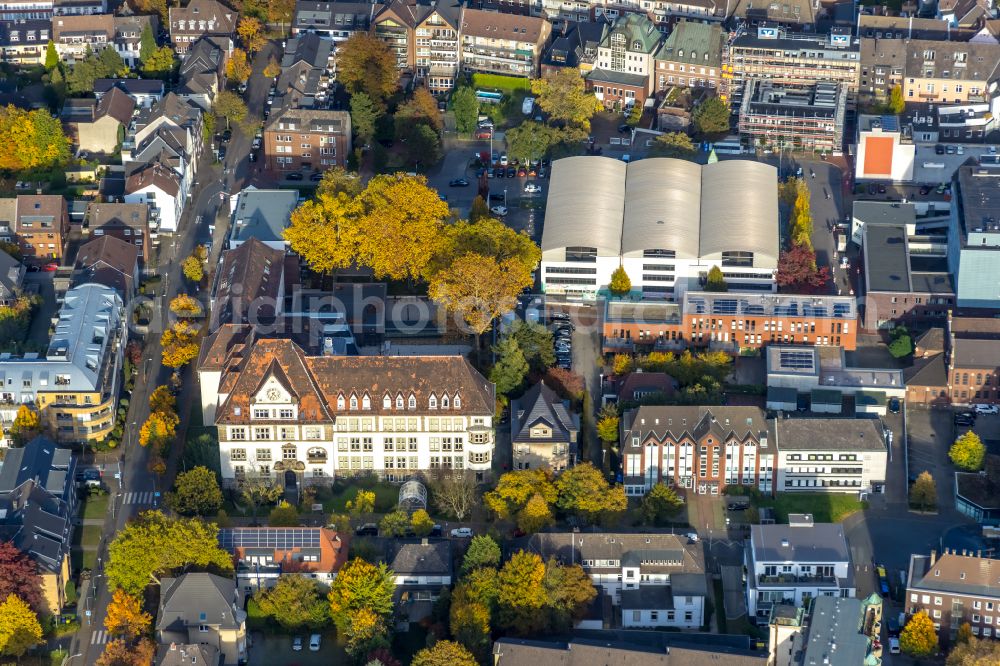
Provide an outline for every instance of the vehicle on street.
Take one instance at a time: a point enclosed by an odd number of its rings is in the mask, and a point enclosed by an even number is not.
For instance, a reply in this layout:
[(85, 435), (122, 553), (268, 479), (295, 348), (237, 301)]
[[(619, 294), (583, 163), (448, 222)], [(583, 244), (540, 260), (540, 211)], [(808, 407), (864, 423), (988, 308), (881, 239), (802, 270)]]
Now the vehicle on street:
[(429, 534), (430, 537), (441, 537), (443, 533), (443, 527), (439, 524), (434, 524)]
[(506, 166), (507, 165), (509, 160), (508, 157), (507, 153), (502, 153), (500, 156), (499, 161), (502, 166)]
[(690, 542), (695, 543), (699, 541), (699, 537), (697, 533), (693, 532), (690, 532), (685, 535), (689, 540)]
[(493, 214), (497, 215), (502, 217), (507, 215), (508, 211), (505, 206), (497, 205), (499, 206), (494, 206), (490, 209)]
[(310, 638), (309, 647), (310, 651), (317, 652), (320, 650), (321, 640), (321, 634), (312, 634)]
[(898, 620), (894, 617), (889, 616), (887, 624), (887, 633), (890, 638), (898, 637), (900, 632), (900, 626)]
[(467, 527), (462, 527), (450, 530), (450, 536), (456, 538), (470, 538), (474, 536), (474, 533), (472, 529)]
[(226, 157), (227, 153), (227, 150), (225, 146), (220, 146), (218, 150), (218, 155), (219, 161), (224, 161)]
[(888, 405), (889, 411), (894, 414), (899, 413), (900, 409), (900, 403), (899, 399), (894, 397), (889, 400)]
[(731, 511), (744, 511), (748, 509), (750, 505), (739, 503), (729, 503), (726, 508)]
[(976, 414), (993, 415), (1000, 414), (1000, 406), (993, 404), (977, 404), (974, 408)]
[(542, 191), (541, 186), (535, 183), (527, 183), (524, 188), (524, 192), (529, 193), (538, 193)]
[(530, 116), (534, 107), (535, 99), (536, 98), (528, 96), (530, 97), (525, 97), (522, 103), (522, 114), (526, 116)]
[(506, 169), (506, 177), (511, 178), (512, 178), (516, 177), (517, 173), (517, 169), (515, 167), (511, 166)]
[(553, 312), (549, 314), (549, 319), (551, 320), (570, 321), (570, 315), (564, 312)]
[(59, 268), (59, 264), (55, 262), (50, 262), (44, 265), (40, 268), (44, 272), (56, 272)]
[(898, 637), (890, 637), (888, 642), (889, 644), (889, 654), (901, 654), (900, 646), (900, 642)]
[(355, 529), (355, 534), (358, 536), (378, 536), (378, 528), (377, 524), (373, 523), (367, 523), (362, 525)]
[(460, 178), (458, 179), (454, 179), (449, 182), (449, 187), (467, 187), (470, 185), (469, 181), (464, 178)]
[(313, 182), (320, 182), (323, 178), (323, 173), (321, 172), (318, 172), (311, 174), (309, 180)]
[(292, 651), (301, 651), (303, 644), (303, 640), (301, 636), (294, 636), (292, 644)]
[(935, 154), (940, 155), (941, 155), (945, 154), (945, 150), (944, 146), (939, 144), (935, 146)]
[(290, 181), (300, 181), (304, 179), (303, 173), (294, 172), (287, 175), (286, 179)]
[(261, 146), (261, 139), (256, 137), (255, 137), (252, 142), (252, 149), (259, 149)]
[(253, 163), (257, 161), (257, 152), (251, 151), (248, 156), (248, 158), (249, 162)]
[(884, 598), (890, 594), (890, 591), (887, 573), (884, 565), (878, 564), (876, 566), (876, 572), (879, 582), (880, 591)]
[(239, 94), (244, 94), (247, 90), (247, 84), (245, 83), (240, 83), (238, 87), (238, 90)]

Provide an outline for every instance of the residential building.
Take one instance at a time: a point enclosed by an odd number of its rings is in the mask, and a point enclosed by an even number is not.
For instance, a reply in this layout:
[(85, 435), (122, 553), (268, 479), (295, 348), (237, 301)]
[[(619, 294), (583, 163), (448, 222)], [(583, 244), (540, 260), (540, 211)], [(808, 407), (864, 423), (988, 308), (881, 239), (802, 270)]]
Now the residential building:
[(854, 493), (881, 492), (885, 485), (888, 450), (880, 424), (876, 420), (868, 418), (853, 419), (833, 418), (776, 418), (774, 424), (775, 443), (777, 450), (777, 467), (776, 488), (777, 492), (831, 492)]
[(779, 26), (783, 28), (804, 32), (809, 32), (814, 29), (820, 4), (812, 0), (795, 0), (786, 4), (764, 3), (755, 3), (751, 0), (738, 0), (731, 16), (755, 28), (759, 26)]
[(345, 167), (348, 154), (352, 151), (350, 115), (347, 111), (318, 109), (292, 109), (286, 108), (273, 113), (265, 123), (263, 135), (264, 167), (273, 172), (314, 171), (320, 172), (335, 166)]
[(130, 13), (126, 15), (114, 15), (114, 47), (129, 67), (137, 67), (139, 62), (141, 47), (141, 38), (144, 30), (148, 28), (154, 36), (159, 34), (161, 28), (158, 14), (146, 15), (135, 15)]
[(157, 162), (140, 168), (127, 178), (125, 185), (124, 202), (129, 203), (146, 204), (152, 217), (151, 226), (155, 225), (159, 232), (173, 233), (177, 228), (184, 207), (184, 197), (181, 188), (181, 179), (172, 169)]
[(219, 663), (225, 666), (233, 666), (247, 659), (246, 612), (237, 605), (238, 595), (235, 580), (208, 573), (187, 573), (177, 577), (166, 577), (161, 580), (159, 606), (155, 626), (158, 643), (188, 644), (195, 643), (208, 645), (218, 650), (221, 656)]
[(769, 494), (773, 490), (775, 474), (775, 450), (774, 435), (763, 411), (756, 407), (642, 406), (624, 413), (621, 423), (621, 451), (626, 495), (642, 496), (659, 483), (691, 489), (696, 493), (718, 495), (726, 485), (747, 485)]
[(233, 250), (251, 239), (256, 239), (268, 247), (284, 252), (289, 245), (283, 236), (283, 231), (289, 226), (291, 213), (298, 206), (298, 195), (296, 191), (272, 189), (257, 189), (252, 186), (240, 191), (232, 207), (231, 229), (228, 247)]
[(544, 561), (553, 558), (565, 565), (579, 564), (595, 586), (610, 598), (616, 617), (610, 625), (630, 629), (653, 628), (696, 629), (704, 625), (706, 600), (708, 593), (703, 545), (675, 534), (584, 532), (540, 532), (524, 539), (523, 550), (538, 554)]
[(816, 598), (805, 608), (782, 604), (773, 605), (769, 620), (769, 666), (795, 666), (799, 663), (808, 664), (832, 663), (856, 666), (880, 663), (875, 643), (881, 640), (880, 627), (883, 616), (882, 598), (874, 594), (864, 600), (839, 597), (821, 596)]
[[(578, 156), (554, 161), (547, 202), (548, 214), (542, 237), (541, 285), (544, 292), (593, 300), (606, 292), (613, 271), (622, 265), (632, 280), (633, 293), (644, 297), (680, 299), (685, 292), (701, 290), (711, 267), (721, 267), (730, 291), (774, 291), (778, 256), (778, 218), (776, 169), (760, 162), (733, 160), (704, 165), (672, 158), (650, 158), (628, 163), (608, 157)], [(738, 224), (742, 231), (737, 239), (728, 230)], [(713, 196), (722, 191), (728, 196)]]
[(911, 554), (907, 578), (905, 605), (907, 617), (923, 610), (927, 612), (939, 633), (939, 639), (947, 645), (956, 639), (959, 627), (963, 624), (970, 624), (973, 635), (982, 638), (994, 638), (996, 630), (995, 618), (1000, 609), (1000, 560), (965, 552), (946, 550), (939, 556), (932, 550), (929, 555)]
[(297, 0), (291, 27), (292, 35), (315, 34), (335, 42), (343, 42), (356, 33), (367, 33), (371, 27), (373, 15), (381, 8), (381, 4), (369, 2), (348, 2), (317, 0)]
[(214, 409), (214, 422), (219, 426), (222, 479), (228, 486), (244, 475), (272, 476), (272, 471), (287, 482), (330, 483), (336, 475), (376, 474), (390, 480), (405, 480), (417, 473), (441, 469), (472, 470), (480, 480), (489, 476), (494, 446), (492, 425), (494, 388), (461, 356), (310, 356), (288, 339), (258, 339), (251, 348), (217, 336), (206, 341), (199, 370), (204, 412)]
[(247, 242), (222, 253), (212, 295), (210, 331), (224, 324), (234, 324), (273, 325), (277, 317), (282, 314), (285, 292), (284, 267), (285, 254), (283, 250), (270, 247), (256, 238), (250, 238)]
[(126, 331), (122, 323), (123, 301), (112, 288), (94, 284), (85, 284), (67, 290), (44, 359), (33, 353), (0, 359), (0, 378), (5, 389), (0, 395), (0, 421), (12, 423), (21, 404), (32, 405), (39, 413), (43, 428), (54, 433), (59, 443), (81, 443), (102, 441), (111, 433), (117, 408)]
[(993, 454), (987, 454), (985, 460), (985, 470), (981, 472), (955, 472), (955, 507), (958, 512), (970, 518), (984, 527), (995, 528), (1000, 524), (1000, 456)]
[(547, 76), (567, 67), (577, 69), (585, 76), (596, 67), (598, 47), (605, 38), (610, 27), (610, 23), (602, 18), (595, 20), (568, 21), (560, 28), (558, 24), (553, 28), (552, 43), (543, 56), (541, 67), (541, 76)]
[(142, 109), (148, 109), (163, 98), (165, 93), (164, 81), (156, 79), (95, 79), (94, 84), (94, 96), (99, 100), (114, 88), (120, 89), (133, 99), (138, 107)]
[(416, 14), (418, 10), (416, 1), (400, 0), (393, 1), (377, 7), (372, 20), (374, 35), (386, 43), (396, 57), (397, 70), (401, 73), (413, 73), (415, 65), (415, 39), (414, 30), (417, 18)]
[(53, 16), (59, 16), (79, 14), (101, 14), (109, 12), (106, 0), (55, 0), (53, 4)]
[(83, 59), (88, 52), (98, 52), (113, 45), (115, 35), (114, 16), (110, 14), (78, 14), (52, 17), (52, 38), (57, 52), (63, 60), (71, 62)]
[(983, 162), (979, 164), (967, 164), (959, 167), (952, 184), (952, 208), (947, 245), (949, 270), (955, 279), (956, 301), (958, 306), (964, 308), (996, 308), (1000, 303), (1000, 282), (997, 277), (996, 262), (1000, 255), (1000, 165)]
[(970, 41), (976, 34), (975, 30), (957, 28), (947, 21), (936, 18), (923, 18), (916, 16), (885, 16), (862, 13), (858, 19), (858, 37), (873, 39), (890, 39), (907, 40), (912, 39), (938, 41), (952, 41), (963, 42)]
[(897, 116), (883, 116), (863, 114), (858, 117), (857, 157), (854, 178), (859, 181), (874, 181), (909, 182), (913, 181), (916, 153), (916, 147), (911, 139), (912, 135), (904, 130)]
[(691, 20), (677, 21), (655, 56), (655, 70), (652, 83), (656, 91), (663, 92), (674, 86), (685, 88), (705, 88), (717, 90), (726, 99), (728, 80), (723, 78), (722, 52), (726, 48), (720, 23), (707, 23)]
[(940, 19), (957, 28), (978, 28), (985, 19), (992, 19), (994, 15), (993, 7), (991, 3), (985, 0), (940, 0), (937, 9), (937, 14)]
[(13, 242), (17, 218), (17, 197), (11, 198), (0, 198), (0, 239), (9, 242)]
[(0, 250), (0, 306), (7, 307), (13, 304), (19, 295), (26, 270), (26, 265), (5, 252)]
[(144, 134), (144, 138), (132, 147), (123, 157), (126, 178), (136, 172), (155, 165), (162, 167), (177, 177), (180, 190), (179, 197), (185, 200), (189, 195), (194, 180), (197, 163), (196, 156), (189, 153), (186, 129), (165, 125), (161, 125), (151, 132)]
[(331, 80), (335, 75), (334, 42), (313, 33), (303, 33), (288, 40), (281, 61), (282, 70), (277, 80), (272, 108), (308, 108), (321, 107), (326, 103)]
[(745, 636), (667, 632), (588, 632), (588, 637), (575, 637), (566, 642), (505, 638), (498, 639), (493, 646), (493, 665), (498, 666), (534, 666), (547, 663), (557, 663), (563, 666), (593, 666), (597, 664), (626, 663), (632, 666), (691, 666), (705, 664), (716, 666), (765, 666), (767, 656), (751, 649), (750, 642)]
[(657, 350), (681, 350), (685, 348), (705, 348), (736, 353), (743, 349), (758, 349), (770, 344), (797, 343), (841, 347), (853, 351), (857, 345), (857, 305), (854, 296), (823, 296), (719, 293), (690, 291), (684, 293), (679, 303), (646, 300), (633, 302), (606, 300), (603, 328), (603, 348), (606, 353)]
[(124, 303), (129, 303), (138, 291), (140, 278), (139, 261), (140, 249), (131, 243), (112, 236), (101, 236), (84, 243), (79, 250), (74, 270), (73, 285), (97, 284), (109, 287), (116, 291)]
[(861, 325), (868, 330), (890, 328), (898, 324), (920, 327), (943, 322), (956, 300), (955, 289), (940, 240), (936, 243), (927, 237), (912, 239), (915, 247), (911, 247), (911, 237), (905, 226), (893, 224), (876, 224), (870, 222), (864, 225), (862, 246), (863, 260), (863, 286), (866, 301)]
[(204, 36), (189, 45), (181, 62), (179, 70), (179, 84), (175, 92), (182, 99), (201, 108), (205, 112), (211, 110), (216, 96), (224, 86), (225, 77), (226, 41), (216, 36)]
[(180, 644), (172, 642), (168, 645), (159, 645), (155, 662), (157, 666), (187, 666), (191, 664), (200, 665), (214, 665), (219, 663), (219, 652), (217, 648), (208, 644)]
[(460, 39), (464, 9), (461, 4), (431, 3), (429, 10), (420, 11), (414, 28), (415, 44), (414, 54), (415, 72), (418, 81), (425, 82), (432, 92), (449, 92), (454, 86), (456, 77), (459, 72), (461, 54)]
[(470, 72), (494, 73), (525, 78), (536, 78), (539, 74), (543, 48), (547, 44), (552, 28), (548, 21), (540, 17), (498, 13), (477, 9), (466, 8), (462, 13), (461, 40), (461, 60), (463, 71)]
[(124, 203), (101, 203), (93, 202), (88, 204), (84, 224), (93, 238), (111, 236), (134, 245), (139, 250), (139, 256), (144, 266), (149, 260), (150, 243), (149, 208), (146, 204)]
[(320, 527), (275, 528), (269, 527), (236, 527), (219, 529), (218, 539), (220, 547), (233, 555), (236, 565), (237, 589), (242, 598), (249, 597), (258, 590), (272, 587), (281, 575), (294, 574), (316, 580), (328, 586), (348, 559), (348, 544), (332, 529)]
[(53, 14), (53, 0), (5, 0), (0, 6), (0, 21), (17, 21), (41, 19), (47, 20), (51, 18)]
[[(239, 13), (216, 0), (192, 0), (186, 7), (169, 7), (169, 29), (171, 42), (178, 54), (183, 55), (193, 43), (203, 36), (219, 36), (231, 39), (235, 31)], [(231, 45), (227, 50), (231, 50)]]
[(953, 404), (967, 405), (1000, 403), (1000, 344), (994, 339), (973, 339), (952, 337), (948, 359), (948, 380), (947, 389)]
[(20, 247), (24, 258), (43, 261), (62, 258), (64, 245), (69, 229), (68, 207), (65, 198), (60, 195), (51, 195), (33, 194), (31, 195), (18, 195), (15, 225), (13, 229), (14, 239)]
[(67, 602), (66, 585), (70, 580), (70, 556), (77, 503), (77, 490), (75, 484), (76, 459), (70, 449), (57, 447), (53, 441), (43, 436), (37, 436), (23, 447), (5, 449), (4, 461), (0, 466), (0, 539), (11, 542), (35, 563), (41, 579), (41, 586), (47, 613), (59, 615)]
[(387, 555), (385, 559), (387, 566), (394, 576), (395, 587), (394, 596), (394, 606), (398, 622), (405, 626), (411, 622), (419, 622), (429, 617), (443, 590), (450, 588), (454, 579), (452, 543), (449, 539), (431, 539), (425, 538), (418, 541), (408, 542), (395, 539), (386, 540)]
[(806, 85), (780, 84), (765, 80), (750, 79), (744, 85), (738, 125), (741, 139), (746, 147), (788, 148), (794, 151), (806, 150), (828, 152), (841, 151), (843, 147), (847, 97), (847, 87), (836, 83), (818, 82)]
[(196, 172), (196, 165), (203, 149), (203, 126), (202, 111), (198, 106), (186, 102), (173, 92), (169, 92), (148, 108), (143, 108), (136, 117), (122, 148), (132, 151), (145, 144), (146, 138), (164, 128), (180, 130), (183, 153), (192, 158), (188, 160), (192, 164), (184, 169), (192, 174)]
[[(111, 154), (119, 151), (124, 129), (131, 123), (136, 106), (135, 101), (120, 88), (113, 88), (98, 100), (67, 100), (67, 104), (64, 108), (64, 123), (71, 141), (78, 150), (93, 153)], [(70, 102), (79, 102), (71, 106)]]
[[(47, 48), (47, 44), (51, 37), (51, 20), (47, 18), (0, 19), (0, 58), (4, 62), (16, 65), (43, 65)], [(5, 15), (4, 10), (0, 8), (0, 16)]]
[(856, 591), (851, 553), (841, 523), (814, 523), (812, 516), (807, 514), (791, 514), (788, 524), (751, 525), (750, 539), (745, 542), (744, 563), (746, 574), (746, 598), (749, 617), (760, 622), (766, 622), (774, 605), (784, 603), (801, 606), (809, 599), (819, 597), (853, 597)]
[(643, 14), (625, 13), (615, 21), (598, 46), (596, 65), (586, 76), (587, 85), (606, 108), (625, 109), (637, 104), (643, 106), (647, 97), (651, 94), (654, 68), (654, 55), (659, 48), (662, 35), (650, 19)]
[(741, 28), (729, 41), (728, 49), (723, 52), (726, 77), (731, 78), (730, 91), (734, 109), (738, 109), (741, 102), (744, 83), (751, 79), (767, 79), (780, 84), (807, 85), (822, 81), (847, 86), (849, 104), (857, 94), (861, 60), (858, 41), (850, 35), (850, 29), (834, 27), (827, 35), (790, 32), (778, 27), (762, 26), (751, 32)]
[(563, 471), (576, 460), (578, 436), (580, 430), (579, 415), (569, 413), (568, 401), (564, 401), (550, 388), (543, 381), (539, 381), (520, 398), (511, 404), (511, 438), (513, 454), (513, 469), (527, 469), (548, 468), (555, 472)]
[[(859, 410), (864, 413), (859, 396), (875, 397), (883, 414), (888, 398), (905, 398), (906, 387), (903, 382), (903, 372), (897, 369), (857, 366), (849, 365), (845, 359), (845, 349), (833, 347), (781, 345), (769, 345), (765, 351), (767, 382), (768, 389), (793, 389), (798, 395), (824, 398), (824, 405), (834, 405), (835, 409), (827, 408), (821, 411), (840, 413), (844, 395), (854, 396)], [(833, 403), (828, 402), (832, 393)]]

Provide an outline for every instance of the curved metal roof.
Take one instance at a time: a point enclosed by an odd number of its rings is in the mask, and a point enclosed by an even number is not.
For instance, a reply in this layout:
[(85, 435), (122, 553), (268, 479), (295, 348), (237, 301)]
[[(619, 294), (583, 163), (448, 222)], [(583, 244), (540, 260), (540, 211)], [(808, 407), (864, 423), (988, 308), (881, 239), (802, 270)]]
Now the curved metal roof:
[(547, 202), (548, 213), (544, 225), (541, 246), (544, 259), (551, 261), (564, 261), (563, 249), (567, 247), (596, 247), (599, 256), (618, 256), (621, 244), (625, 190), (626, 163), (615, 159), (597, 156), (574, 156), (553, 162)]
[(699, 253), (702, 183), (702, 169), (697, 163), (671, 158), (647, 158), (628, 165), (625, 196), (624, 217), (621, 246), (622, 256), (641, 256), (645, 249), (666, 249), (675, 251), (677, 258), (696, 259)]
[(763, 163), (747, 160), (726, 160), (702, 167), (701, 233), (700, 256), (707, 259), (717, 258), (724, 251), (750, 251), (754, 253), (754, 268), (776, 267), (779, 253), (779, 221), (777, 194), (777, 175), (775, 167)]

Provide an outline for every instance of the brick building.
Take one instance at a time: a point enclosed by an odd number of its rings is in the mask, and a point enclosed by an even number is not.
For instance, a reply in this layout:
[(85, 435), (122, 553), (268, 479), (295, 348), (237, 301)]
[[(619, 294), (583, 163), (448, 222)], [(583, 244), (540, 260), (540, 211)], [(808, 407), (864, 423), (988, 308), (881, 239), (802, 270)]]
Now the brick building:
[(307, 171), (323, 171), (334, 166), (346, 166), (347, 157), (351, 150), (351, 122), (349, 113), (337, 110), (315, 109), (290, 109), (286, 108), (272, 115), (265, 125), (263, 136), (265, 163), (268, 170), (280, 172)]
[(15, 241), (20, 247), (24, 256), (41, 260), (62, 258), (65, 239), (69, 230), (69, 219), (67, 201), (60, 195), (37, 195), (18, 195), (17, 200), (16, 217), (13, 232)]
[(945, 644), (954, 640), (961, 625), (968, 622), (974, 635), (981, 638), (990, 638), (1000, 632), (1000, 571), (1000, 561), (970, 553), (946, 550), (939, 558), (934, 550), (928, 555), (911, 554), (905, 602), (906, 615), (910, 616), (922, 610), (927, 612), (939, 633), (939, 637)]

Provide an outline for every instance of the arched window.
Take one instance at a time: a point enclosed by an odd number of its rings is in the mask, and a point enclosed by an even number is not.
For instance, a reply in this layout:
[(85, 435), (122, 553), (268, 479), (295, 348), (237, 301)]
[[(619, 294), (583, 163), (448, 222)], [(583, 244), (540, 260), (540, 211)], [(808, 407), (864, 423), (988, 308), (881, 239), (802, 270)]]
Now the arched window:
[(345, 409), (345, 399), (343, 395), (341, 394), (342, 395), (338, 395), (337, 402), (337, 406), (338, 410), (342, 410)]
[(436, 397), (432, 394), (429, 398), (429, 409), (436, 409), (437, 407), (437, 401)]
[(415, 397), (412, 393), (409, 397), (408, 404), (408, 409), (412, 409), (410, 410), (416, 409), (416, 401)]
[(353, 395), (350, 398), (350, 409), (355, 411), (358, 407), (358, 403), (357, 396)]
[(362, 399), (362, 409), (367, 410), (371, 410), (371, 401), (369, 395), (365, 394)]
[(396, 409), (403, 409), (404, 404), (404, 400), (401, 394), (396, 396)]
[(442, 409), (448, 409), (450, 405), (449, 397), (445, 394), (442, 398), (441, 403)]
[(386, 394), (383, 399), (383, 409), (387, 410), (391, 409), (391, 400), (390, 395)]

